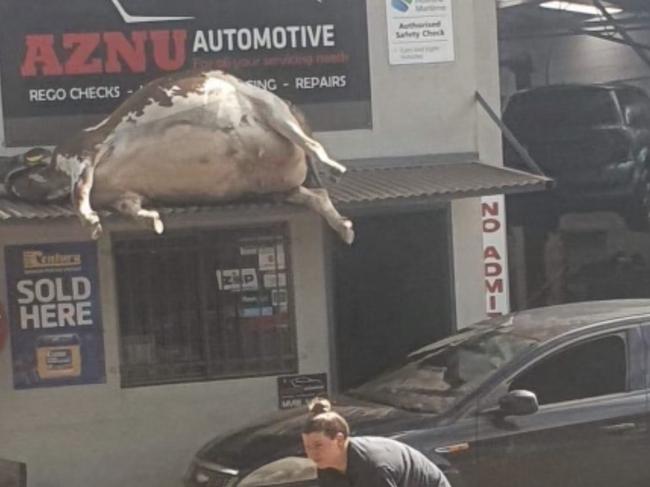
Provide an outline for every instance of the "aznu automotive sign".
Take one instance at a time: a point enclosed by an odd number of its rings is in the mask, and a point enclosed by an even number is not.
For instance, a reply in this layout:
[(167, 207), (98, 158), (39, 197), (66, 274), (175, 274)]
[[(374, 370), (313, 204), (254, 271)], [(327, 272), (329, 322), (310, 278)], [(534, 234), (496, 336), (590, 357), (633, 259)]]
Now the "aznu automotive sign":
[(6, 143), (13, 146), (57, 143), (78, 129), (96, 123), (148, 80), (176, 71), (190, 69), (222, 69), (292, 101), (303, 109), (315, 130), (341, 130), (370, 127), (371, 119), (365, 0), (188, 0), (181, 2), (170, 0), (4, 0), (0, 5), (0, 70)]

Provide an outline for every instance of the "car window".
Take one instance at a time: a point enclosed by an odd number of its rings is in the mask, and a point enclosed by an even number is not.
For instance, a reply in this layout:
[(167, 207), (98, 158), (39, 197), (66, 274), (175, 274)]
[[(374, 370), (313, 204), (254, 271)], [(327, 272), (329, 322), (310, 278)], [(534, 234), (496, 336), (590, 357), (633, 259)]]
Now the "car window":
[(648, 127), (650, 124), (650, 111), (647, 97), (635, 90), (631, 90), (622, 90), (618, 92), (618, 97), (627, 123), (635, 127)]
[(583, 89), (578, 88), (545, 92), (529, 92), (513, 96), (506, 108), (504, 115), (504, 123), (519, 136), (525, 135), (524, 139), (531, 137), (535, 138), (549, 132), (555, 132), (570, 128), (591, 127), (603, 125), (620, 123), (619, 114), (614, 98), (609, 90), (599, 89)]
[(509, 390), (523, 389), (534, 392), (537, 396), (540, 405), (594, 397), (623, 392), (627, 390), (627, 359), (625, 335), (621, 333), (591, 340), (568, 347), (544, 359), (522, 373), (511, 383)]
[(405, 409), (434, 413), (442, 413), (474, 391), (488, 378), (522, 353), (538, 345), (537, 341), (517, 334), (509, 326), (482, 329), (478, 328), (458, 335), (456, 340), (451, 339), (438, 342), (439, 347), (426, 347), (410, 356), (409, 360), (400, 367), (386, 372), (347, 393), (356, 397)]

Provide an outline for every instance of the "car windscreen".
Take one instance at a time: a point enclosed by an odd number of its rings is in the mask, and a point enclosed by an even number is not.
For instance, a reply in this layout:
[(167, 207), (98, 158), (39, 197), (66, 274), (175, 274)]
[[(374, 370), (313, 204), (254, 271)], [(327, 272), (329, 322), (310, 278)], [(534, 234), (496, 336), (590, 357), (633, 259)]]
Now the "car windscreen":
[(490, 376), (523, 351), (536, 345), (536, 341), (525, 337), (517, 336), (510, 327), (500, 327), (483, 330), (465, 332), (464, 339), (453, 340), (447, 339), (442, 347), (426, 347), (422, 353), (412, 354), (411, 358), (403, 366), (385, 373), (355, 389), (348, 391), (350, 395), (371, 401), (409, 410), (433, 413), (442, 413), (466, 396), (474, 391)]
[(532, 92), (528, 92), (513, 96), (504, 113), (504, 121), (517, 135), (527, 137), (542, 137), (548, 133), (554, 133), (568, 129), (576, 129), (621, 123), (615, 101), (609, 90), (601, 89), (568, 89), (559, 90)]

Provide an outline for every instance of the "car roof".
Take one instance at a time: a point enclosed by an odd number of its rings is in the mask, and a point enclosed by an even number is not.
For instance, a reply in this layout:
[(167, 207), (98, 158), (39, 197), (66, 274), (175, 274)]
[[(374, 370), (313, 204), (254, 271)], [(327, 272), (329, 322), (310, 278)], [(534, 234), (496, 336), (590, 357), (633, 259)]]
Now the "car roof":
[(514, 333), (520, 336), (539, 341), (546, 341), (566, 333), (572, 332), (589, 325), (595, 325), (607, 322), (646, 316), (650, 319), (650, 299), (622, 299), (618, 300), (581, 302), (537, 308), (522, 311), (482, 323), (487, 325), (493, 320), (499, 326), (511, 326)]

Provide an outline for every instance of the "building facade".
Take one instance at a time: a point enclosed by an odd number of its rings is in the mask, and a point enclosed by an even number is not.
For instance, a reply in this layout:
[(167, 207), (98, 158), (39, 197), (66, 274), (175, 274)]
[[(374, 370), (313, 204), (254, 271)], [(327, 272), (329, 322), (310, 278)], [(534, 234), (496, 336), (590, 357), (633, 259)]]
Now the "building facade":
[[(330, 84), (319, 96), (295, 95), (316, 127), (316, 136), (333, 156), (347, 164), (351, 172), (329, 189), (337, 206), (358, 224), (357, 244), (346, 250), (314, 214), (300, 208), (259, 203), (163, 209), (166, 231), (158, 238), (119, 217), (107, 214), (104, 235), (95, 243), (65, 204), (46, 207), (0, 199), (1, 298), (8, 315), (9, 341), (0, 352), (0, 456), (26, 463), (31, 486), (135, 484), (178, 485), (191, 456), (204, 441), (285, 406), (278, 379), (299, 374), (318, 381), (324, 373), (330, 392), (347, 385), (346, 373), (358, 366), (343, 348), (367, 345), (373, 320), (384, 319), (381, 338), (399, 335), (387, 325), (424, 308), (433, 321), (413, 328), (417, 339), (398, 343), (404, 348), (450, 332), (486, 316), (486, 285), (481, 196), (543, 188), (547, 180), (501, 168), (501, 133), (475, 99), (478, 91), (498, 113), (499, 97), (495, 1), (415, 0), (417, 20), (409, 27), (394, 2), (360, 2), (363, 28), (344, 34), (349, 51), (331, 52), (344, 60), (346, 54), (367, 63), (367, 86), (360, 84), (364, 66), (351, 66), (345, 74), (301, 76), (301, 91), (311, 83)], [(46, 86), (57, 88), (57, 77), (38, 87), (47, 69), (73, 69), (55, 44), (56, 61), (47, 58), (49, 38), (23, 32), (17, 39), (30, 39), (14, 49), (23, 59), (2, 58), (4, 156), (25, 151), (27, 141), (46, 146), (57, 138), (56, 123), (65, 128), (98, 120), (98, 115), (75, 111), (70, 104), (34, 115), (8, 98), (20, 95), (9, 70), (20, 69), (37, 102)], [(104, 5), (129, 33), (132, 46), (155, 38), (156, 15), (181, 23), (178, 12), (128, 13), (118, 1)], [(399, 45), (403, 32), (437, 32), (443, 43), (422, 54)], [(194, 30), (193, 50), (217, 49), (216, 25), (212, 32)], [(387, 302), (385, 296), (396, 296), (390, 318), (378, 306), (374, 316), (366, 305), (351, 313), (355, 303)], [(353, 93), (337, 99), (342, 76), (357, 83)], [(277, 0), (311, 12), (328, 3)], [(344, 333), (357, 322), (364, 323), (358, 343)], [(64, 46), (82, 45), (88, 38), (54, 38)], [(125, 60), (126, 48), (120, 47), (123, 66), (137, 67), (137, 59)], [(51, 116), (38, 140), (38, 119)], [(410, 307), (398, 308), (404, 297), (417, 296)], [(447, 25), (429, 17), (441, 8)], [(399, 270), (379, 267), (402, 258)], [(377, 286), (375, 294), (360, 295), (371, 283)], [(436, 262), (409, 259), (436, 254)], [(252, 27), (256, 12), (242, 12)], [(70, 14), (59, 1), (58, 17)], [(321, 43), (332, 42), (323, 26)], [(436, 280), (418, 279), (425, 270)], [(374, 352), (384, 353), (385, 338)], [(82, 65), (94, 70), (92, 57)], [(375, 280), (368, 271), (382, 269)], [(88, 32), (78, 25), (69, 32)], [(63, 88), (69, 97), (75, 85)], [(101, 66), (112, 66), (108, 55)]]

